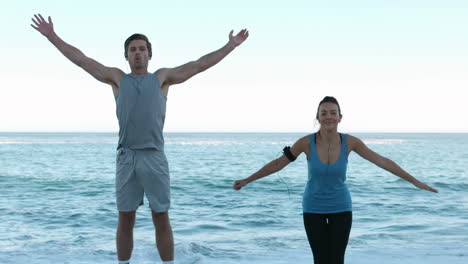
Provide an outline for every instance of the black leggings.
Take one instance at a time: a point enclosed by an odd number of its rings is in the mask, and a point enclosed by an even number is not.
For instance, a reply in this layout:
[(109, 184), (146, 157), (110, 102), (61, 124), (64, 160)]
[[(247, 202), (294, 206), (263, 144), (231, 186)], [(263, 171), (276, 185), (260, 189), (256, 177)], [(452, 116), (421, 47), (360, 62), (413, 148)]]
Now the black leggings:
[(305, 228), (314, 259), (314, 264), (343, 264), (345, 252), (347, 245), (352, 223), (352, 211), (338, 213), (326, 214), (303, 213), (303, 216)]

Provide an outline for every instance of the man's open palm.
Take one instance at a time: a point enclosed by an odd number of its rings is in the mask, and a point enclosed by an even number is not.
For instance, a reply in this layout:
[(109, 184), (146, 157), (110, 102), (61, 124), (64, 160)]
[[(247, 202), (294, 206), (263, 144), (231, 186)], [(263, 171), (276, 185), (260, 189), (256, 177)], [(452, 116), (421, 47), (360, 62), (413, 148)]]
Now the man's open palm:
[(233, 36), (233, 31), (230, 32), (229, 37), (229, 41), (236, 47), (243, 43), (247, 38), (248, 38), (249, 34), (247, 30), (248, 29), (242, 29), (237, 35)]
[(38, 15), (34, 15), (34, 19), (33, 17), (32, 20), (35, 25), (31, 24), (32, 27), (38, 31), (43, 35), (48, 38), (53, 31), (53, 25), (50, 15), (48, 18), (48, 22), (46, 22), (44, 18), (39, 14)]

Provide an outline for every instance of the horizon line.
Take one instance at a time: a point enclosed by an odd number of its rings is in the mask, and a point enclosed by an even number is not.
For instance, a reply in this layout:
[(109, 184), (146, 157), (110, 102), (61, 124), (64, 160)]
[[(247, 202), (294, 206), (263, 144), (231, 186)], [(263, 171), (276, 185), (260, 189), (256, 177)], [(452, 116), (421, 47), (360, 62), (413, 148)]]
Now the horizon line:
[[(245, 133), (310, 133), (313, 131), (163, 131), (163, 133), (191, 133), (198, 134), (205, 133), (209, 134), (220, 133), (240, 133), (238, 134)], [(349, 131), (348, 133), (398, 133), (419, 134), (468, 134), (468, 131)], [(118, 135), (118, 131), (36, 131), (26, 130), (24, 131), (0, 131), (0, 133), (117, 133)]]

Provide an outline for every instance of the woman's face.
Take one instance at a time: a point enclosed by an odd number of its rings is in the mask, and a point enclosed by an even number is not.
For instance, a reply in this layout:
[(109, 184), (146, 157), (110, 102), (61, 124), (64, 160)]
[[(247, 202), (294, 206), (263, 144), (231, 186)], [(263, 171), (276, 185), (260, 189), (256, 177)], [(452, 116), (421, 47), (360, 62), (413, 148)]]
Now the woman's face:
[(330, 102), (326, 102), (326, 103), (321, 104), (319, 108), (318, 119), (319, 123), (320, 123), (322, 128), (327, 129), (333, 129), (337, 128), (338, 124), (341, 120), (341, 118), (338, 107), (336, 104)]

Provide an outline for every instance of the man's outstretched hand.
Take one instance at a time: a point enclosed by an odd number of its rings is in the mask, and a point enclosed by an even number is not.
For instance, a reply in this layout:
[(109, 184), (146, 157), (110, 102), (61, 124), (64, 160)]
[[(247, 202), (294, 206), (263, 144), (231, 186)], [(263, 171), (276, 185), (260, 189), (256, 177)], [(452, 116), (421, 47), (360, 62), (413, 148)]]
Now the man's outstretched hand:
[(234, 36), (233, 34), (233, 30), (232, 29), (229, 35), (229, 43), (234, 47), (236, 47), (243, 43), (248, 37), (249, 35), (247, 29), (242, 29), (238, 34)]
[(50, 15), (48, 18), (48, 22), (40, 15), (42, 14), (37, 14), (39, 15), (34, 15), (34, 19), (33, 17), (32, 20), (35, 25), (31, 24), (32, 27), (38, 31), (43, 35), (46, 37), (49, 37), (53, 32), (53, 25)]

